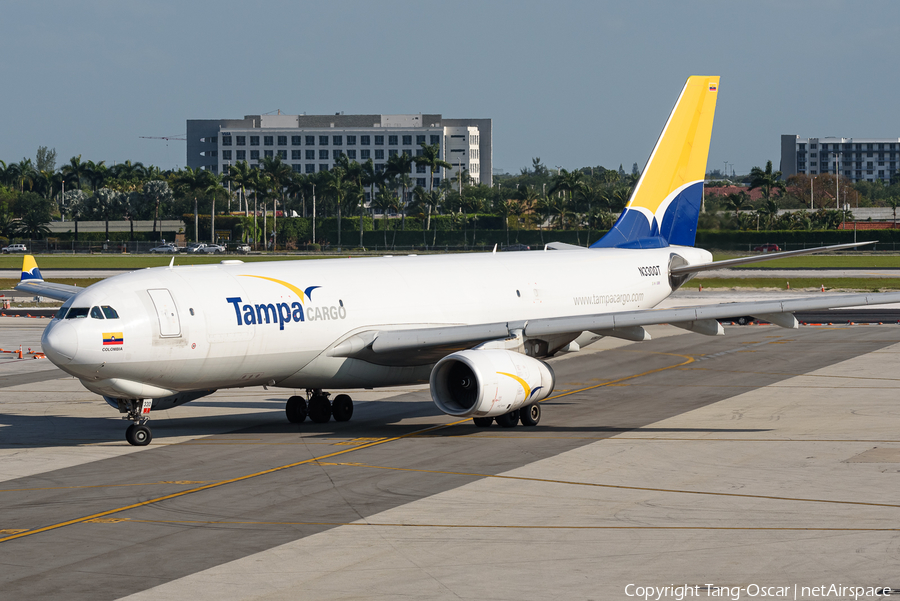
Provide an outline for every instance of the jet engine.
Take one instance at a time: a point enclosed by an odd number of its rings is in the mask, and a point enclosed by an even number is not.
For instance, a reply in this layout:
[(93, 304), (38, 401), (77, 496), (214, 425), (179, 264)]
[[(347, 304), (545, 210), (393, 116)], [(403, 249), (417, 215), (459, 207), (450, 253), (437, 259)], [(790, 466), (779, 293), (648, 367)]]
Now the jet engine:
[(549, 365), (537, 359), (512, 351), (497, 349), (478, 349), (455, 352), (441, 359), (432, 370), (430, 384), (432, 398), (440, 410), (450, 415), (461, 417), (496, 417), (547, 398), (551, 394), (555, 384), (555, 376)]

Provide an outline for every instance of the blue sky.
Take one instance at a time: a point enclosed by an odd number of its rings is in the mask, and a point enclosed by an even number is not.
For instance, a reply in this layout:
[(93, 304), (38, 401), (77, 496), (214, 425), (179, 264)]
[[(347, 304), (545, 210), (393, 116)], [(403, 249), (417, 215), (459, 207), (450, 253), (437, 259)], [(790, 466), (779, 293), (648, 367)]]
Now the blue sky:
[(515, 173), (538, 155), (548, 167), (643, 165), (687, 75), (722, 75), (708, 167), (721, 169), (727, 160), (739, 174), (770, 159), (778, 166), (782, 132), (810, 136), (900, 137), (896, 104), (900, 87), (894, 62), (900, 31), (900, 3), (889, 0), (724, 2), (718, 1), (641, 2), (457, 0), (453, 2), (333, 0), (329, 2), (252, 2), (98, 1), (4, 2), (0, 57), (0, 159), (8, 162), (34, 156), (39, 145), (57, 148), (59, 164), (74, 155), (110, 164), (128, 159), (167, 168), (185, 165), (185, 143), (139, 138), (183, 134), (187, 118), (235, 118), (279, 109), (286, 113), (440, 113), (447, 117), (490, 117), (494, 124), (493, 166)]

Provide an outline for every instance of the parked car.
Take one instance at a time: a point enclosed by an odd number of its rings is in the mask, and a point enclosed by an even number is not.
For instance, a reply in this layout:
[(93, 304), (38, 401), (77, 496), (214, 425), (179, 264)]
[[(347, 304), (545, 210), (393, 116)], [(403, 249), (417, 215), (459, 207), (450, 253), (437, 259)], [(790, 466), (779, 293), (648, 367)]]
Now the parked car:
[(226, 248), (223, 246), (214, 244), (206, 245), (204, 244), (199, 248), (195, 251), (196, 253), (211, 254), (221, 254), (226, 252)]
[(194, 242), (196, 243), (191, 243), (183, 250), (187, 253), (198, 253), (203, 251), (201, 250), (207, 246), (205, 243), (198, 243)]
[(248, 254), (251, 250), (251, 245), (244, 243), (232, 243), (227, 246), (227, 249), (231, 252), (241, 254)]
[(176, 253), (179, 251), (178, 247), (171, 243), (152, 248), (149, 252), (152, 253)]
[(27, 253), (27, 248), (25, 244), (11, 244), (8, 246), (2, 248), (2, 253)]
[(781, 250), (779, 246), (775, 244), (766, 244), (758, 246), (752, 248), (751, 250), (765, 253), (770, 252), (778, 252)]

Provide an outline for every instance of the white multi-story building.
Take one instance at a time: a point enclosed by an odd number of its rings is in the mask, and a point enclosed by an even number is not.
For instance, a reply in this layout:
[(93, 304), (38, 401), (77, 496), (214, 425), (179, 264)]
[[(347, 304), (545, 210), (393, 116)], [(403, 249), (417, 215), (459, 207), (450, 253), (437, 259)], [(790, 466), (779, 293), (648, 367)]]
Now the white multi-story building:
[[(412, 157), (422, 155), (422, 144), (439, 146), (440, 158), (452, 164), (452, 168), (433, 174), (435, 185), (439, 185), (442, 178), (455, 178), (460, 169), (468, 170), (472, 183), (492, 184), (491, 145), (491, 119), (443, 119), (441, 115), (418, 114), (396, 115), (278, 115), (250, 115), (240, 120), (187, 120), (187, 165), (193, 168), (203, 168), (218, 173), (227, 172), (229, 166), (241, 161), (256, 165), (262, 158), (278, 156), (295, 171), (306, 174), (330, 170), (338, 157), (345, 154), (350, 161), (365, 162), (371, 159), (377, 170), (383, 170), (390, 156), (405, 153)], [(409, 176), (415, 185), (427, 187), (430, 174), (425, 166), (413, 163)]]
[(839, 175), (852, 181), (881, 181), (890, 182), (892, 176), (897, 173), (900, 162), (900, 138), (838, 138), (834, 137), (814, 138), (801, 138), (796, 135), (781, 135), (781, 170), (784, 178), (797, 173), (807, 174), (812, 176), (827, 173)]

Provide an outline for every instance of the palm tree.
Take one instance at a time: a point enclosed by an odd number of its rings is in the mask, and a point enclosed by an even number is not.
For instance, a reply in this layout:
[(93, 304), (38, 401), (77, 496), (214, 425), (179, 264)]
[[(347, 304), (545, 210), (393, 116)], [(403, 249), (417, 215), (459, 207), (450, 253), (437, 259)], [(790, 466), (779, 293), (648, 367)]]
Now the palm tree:
[(64, 204), (68, 214), (74, 221), (74, 228), (75, 240), (78, 241), (78, 221), (82, 215), (88, 212), (87, 198), (82, 189), (75, 189), (66, 192), (64, 196)]
[(565, 230), (567, 218), (571, 217), (572, 214), (571, 205), (565, 197), (551, 197), (548, 200), (548, 208), (551, 215), (555, 215), (555, 219), (561, 229)]
[(495, 210), (503, 219), (506, 236), (506, 245), (509, 246), (509, 236), (508, 223), (509, 217), (515, 214), (521, 214), (521, 202), (515, 199), (506, 199), (496, 202)]
[(71, 157), (69, 164), (63, 166), (62, 170), (69, 181), (73, 180), (78, 188), (80, 188), (83, 180), (88, 179), (89, 167), (87, 163), (81, 163), (81, 155)]
[(195, 232), (194, 241), (199, 243), (198, 201), (203, 192), (215, 181), (215, 176), (210, 172), (199, 167), (195, 169), (186, 166), (181, 172), (174, 177), (173, 181), (176, 188), (186, 195), (190, 196), (194, 201), (194, 218)]
[(170, 202), (172, 199), (172, 193), (166, 181), (162, 180), (151, 180), (144, 184), (143, 189), (145, 197), (151, 200), (154, 204), (154, 214), (153, 235), (155, 240), (157, 231), (157, 224), (159, 220), (159, 209), (162, 201)]
[(18, 163), (11, 163), (7, 169), (8, 175), (13, 183), (18, 186), (20, 193), (24, 191), (26, 184), (30, 191), (34, 185), (34, 181), (38, 174), (32, 163), (31, 159), (24, 158)]
[[(433, 191), (434, 172), (440, 168), (448, 169), (453, 167), (450, 163), (440, 158), (440, 148), (439, 144), (429, 145), (422, 143), (420, 145), (423, 150), (423, 154), (412, 158), (417, 165), (423, 165), (429, 170), (428, 187), (429, 192)], [(428, 208), (428, 212), (426, 216), (426, 230), (430, 229), (431, 213), (431, 206), (429, 203)]]
[(124, 196), (121, 192), (107, 188), (101, 188), (90, 198), (89, 205), (92, 212), (98, 217), (102, 218), (105, 222), (105, 230), (106, 240), (109, 240), (109, 220), (119, 212), (122, 207)]
[[(409, 177), (413, 160), (413, 158), (405, 152), (404, 153), (388, 157), (385, 167), (385, 174), (387, 178), (396, 180), (403, 189), (403, 204), (405, 204), (408, 194), (408, 187), (413, 182)], [(402, 211), (402, 229), (405, 230), (405, 211)]]
[(16, 221), (16, 233), (22, 237), (35, 238), (39, 239), (51, 232), (47, 225), (51, 219), (49, 209), (44, 207), (40, 208), (35, 207), (26, 211), (22, 217)]
[(403, 195), (398, 209), (401, 213), (401, 230), (405, 231), (406, 206), (409, 202), (410, 195), (409, 190), (415, 185), (409, 173), (402, 173), (396, 180), (398, 184), (403, 191)]
[(784, 193), (785, 187), (785, 183), (781, 181), (782, 171), (773, 171), (772, 160), (767, 161), (765, 170), (758, 167), (752, 167), (750, 174), (750, 190), (758, 188), (762, 188), (763, 192), (763, 197), (767, 200), (769, 199), (772, 189), (777, 189)]
[(116, 164), (108, 170), (108, 175), (114, 179), (119, 181), (119, 188), (125, 191), (132, 191), (138, 188), (144, 175), (144, 166), (141, 162), (133, 163), (128, 159), (123, 163)]
[(291, 167), (282, 161), (280, 157), (276, 156), (272, 157), (265, 157), (260, 163), (260, 169), (265, 173), (269, 174), (274, 193), (273, 198), (273, 250), (277, 249), (277, 239), (274, 234), (277, 232), (277, 199), (280, 193), (284, 204), (285, 196), (285, 190), (291, 179), (293, 173)]
[(580, 171), (574, 171), (570, 172), (562, 168), (557, 175), (553, 177), (553, 181), (548, 193), (550, 195), (557, 192), (561, 192), (568, 195), (568, 200), (573, 201), (575, 192), (579, 190), (584, 184), (582, 180), (584, 174)]
[(397, 198), (387, 187), (383, 187), (375, 197), (372, 202), (372, 206), (382, 212), (382, 219), (381, 221), (384, 238), (384, 244), (387, 248), (386, 235), (386, 216), (389, 210), (399, 208), (399, 203)]
[[(422, 186), (418, 186), (414, 189), (413, 194), (417, 206), (421, 208), (423, 213), (428, 220), (429, 225), (423, 228), (423, 244), (427, 245), (426, 233), (430, 228), (430, 216), (433, 210), (437, 210), (441, 203), (442, 195), (440, 190), (436, 190), (426, 191)], [(437, 227), (433, 233), (433, 238), (432, 247), (436, 242), (436, 235)]]
[(213, 174), (213, 178), (209, 184), (204, 190), (203, 193), (211, 199), (211, 244), (216, 244), (215, 227), (215, 202), (217, 197), (222, 198), (228, 198), (228, 191), (222, 184), (222, 178)]
[(593, 209), (603, 203), (608, 202), (605, 195), (605, 190), (599, 186), (590, 182), (582, 182), (577, 189), (575, 197), (576, 200), (575, 205), (577, 211), (583, 215), (588, 228), (586, 246), (590, 245), (592, 222), (589, 216), (593, 213)]
[[(258, 206), (261, 194), (263, 196), (264, 206), (270, 183), (270, 179), (268, 174), (263, 173), (260, 169), (252, 168), (247, 184), (253, 191), (254, 195), (254, 216), (253, 221), (254, 241), (254, 251), (258, 243), (258, 236), (255, 235), (258, 230)], [(265, 228), (265, 210), (264, 212), (264, 230)]]
[(745, 192), (741, 191), (726, 196), (724, 204), (728, 210), (734, 211), (736, 221), (739, 221), (740, 211), (748, 207), (749, 199), (748, 195)]
[(228, 179), (240, 189), (241, 193), (241, 199), (244, 204), (245, 217), (249, 215), (249, 207), (246, 200), (246, 189), (251, 178), (251, 173), (252, 169), (246, 161), (241, 161), (229, 166), (229, 172)]
[(412, 160), (418, 165), (423, 165), (429, 169), (429, 185), (428, 189), (430, 192), (433, 188), (434, 172), (440, 168), (448, 169), (453, 167), (450, 163), (440, 158), (440, 148), (439, 144), (429, 145), (422, 143), (420, 145), (423, 150), (423, 154), (415, 157)]
[(885, 199), (885, 203), (892, 208), (893, 216), (893, 228), (897, 229), (896, 228), (896, 217), (897, 207), (900, 206), (900, 197), (896, 196), (891, 196)]
[(341, 168), (345, 171), (345, 178), (352, 187), (348, 189), (348, 199), (356, 199), (359, 211), (359, 232), (360, 236), (359, 243), (361, 249), (364, 245), (364, 225), (365, 203), (365, 196), (363, 180), (364, 178), (364, 170), (363, 165), (355, 161), (350, 161), (346, 154), (341, 154), (335, 161), (335, 165)]
[(339, 249), (342, 243), (341, 236), (341, 226), (342, 208), (349, 195), (355, 191), (350, 186), (354, 186), (355, 182), (349, 182), (346, 176), (346, 172), (343, 168), (336, 166), (329, 172), (329, 177), (326, 179), (323, 192), (336, 204), (337, 218), (338, 238), (337, 242)]
[(92, 186), (92, 190), (96, 192), (104, 183), (109, 174), (108, 169), (105, 165), (105, 161), (101, 161), (98, 163), (89, 160), (86, 165), (86, 175)]
[(10, 210), (5, 201), (0, 204), (0, 235), (10, 240), (15, 236), (18, 226), (18, 221)]

